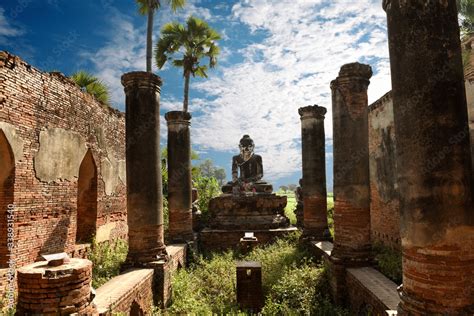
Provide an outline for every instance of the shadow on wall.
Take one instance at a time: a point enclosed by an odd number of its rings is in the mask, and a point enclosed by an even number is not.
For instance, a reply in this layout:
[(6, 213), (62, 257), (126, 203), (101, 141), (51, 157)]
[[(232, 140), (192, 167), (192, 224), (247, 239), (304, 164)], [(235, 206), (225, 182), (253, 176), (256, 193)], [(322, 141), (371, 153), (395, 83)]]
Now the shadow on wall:
[[(52, 230), (47, 229), (47, 231), (52, 231), (48, 238), (43, 244), (36, 260), (45, 260), (40, 256), (43, 254), (49, 254), (62, 252), (66, 252), (66, 244), (68, 236), (68, 233), (71, 221), (69, 216), (70, 212), (69, 210), (68, 212), (64, 212), (64, 217), (60, 219)], [(50, 218), (49, 221), (53, 221)]]
[(8, 221), (9, 209), (14, 210), (14, 193), (15, 171), (15, 162), (12, 149), (3, 131), (0, 128), (0, 212), (1, 216), (0, 221), (0, 268), (4, 268), (8, 267), (8, 246), (7, 248)]

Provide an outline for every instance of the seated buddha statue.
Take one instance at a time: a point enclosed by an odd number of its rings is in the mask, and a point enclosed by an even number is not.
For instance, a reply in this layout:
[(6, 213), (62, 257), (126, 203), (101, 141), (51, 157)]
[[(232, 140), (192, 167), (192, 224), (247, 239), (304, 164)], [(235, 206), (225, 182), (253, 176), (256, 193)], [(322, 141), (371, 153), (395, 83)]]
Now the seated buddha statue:
[(254, 154), (254, 142), (249, 135), (244, 135), (239, 143), (240, 154), (232, 157), (232, 181), (223, 186), (222, 189), (223, 193), (228, 193), (239, 194), (244, 192), (265, 193), (272, 193), (272, 185), (262, 181), (263, 175), (263, 171), (262, 156)]

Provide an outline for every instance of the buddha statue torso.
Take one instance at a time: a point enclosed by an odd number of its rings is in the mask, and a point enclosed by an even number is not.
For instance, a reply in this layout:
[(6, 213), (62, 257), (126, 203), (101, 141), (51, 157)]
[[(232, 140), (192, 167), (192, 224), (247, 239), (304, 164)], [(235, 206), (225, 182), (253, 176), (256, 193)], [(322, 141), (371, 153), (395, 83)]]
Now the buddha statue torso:
[(263, 168), (262, 157), (253, 153), (254, 147), (254, 142), (248, 135), (244, 135), (240, 141), (239, 147), (240, 151), (240, 154), (233, 157), (232, 162), (232, 181), (222, 187), (222, 191), (225, 193), (238, 193), (247, 192), (270, 193), (272, 192), (272, 186), (261, 180), (263, 177)]

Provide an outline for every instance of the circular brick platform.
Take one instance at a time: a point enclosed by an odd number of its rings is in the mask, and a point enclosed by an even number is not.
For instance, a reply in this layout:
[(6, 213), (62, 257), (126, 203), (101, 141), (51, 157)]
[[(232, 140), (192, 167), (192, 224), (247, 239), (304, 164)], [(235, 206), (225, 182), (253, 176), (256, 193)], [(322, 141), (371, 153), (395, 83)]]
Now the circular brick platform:
[(92, 303), (91, 291), (92, 265), (91, 261), (83, 259), (78, 259), (72, 258), (69, 263), (56, 267), (48, 266), (46, 261), (38, 262), (23, 267), (18, 270), (18, 300), (17, 309), (18, 315), (28, 315), (32, 314), (49, 315), (69, 315), (75, 313), (79, 315), (92, 315), (96, 314), (95, 307)]

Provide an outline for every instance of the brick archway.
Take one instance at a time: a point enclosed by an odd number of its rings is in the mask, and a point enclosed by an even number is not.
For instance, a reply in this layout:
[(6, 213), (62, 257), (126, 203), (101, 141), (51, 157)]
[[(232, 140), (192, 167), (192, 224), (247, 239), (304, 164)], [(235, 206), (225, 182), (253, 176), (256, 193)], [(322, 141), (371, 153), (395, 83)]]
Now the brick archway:
[(10, 213), (7, 211), (10, 209), (14, 210), (14, 193), (15, 171), (15, 162), (12, 149), (3, 131), (0, 128), (0, 212), (1, 216), (0, 221), (0, 268), (4, 268), (8, 267), (8, 259), (9, 259), (7, 246), (8, 222), (7, 217)]
[(97, 168), (91, 150), (89, 149), (82, 160), (79, 171), (77, 198), (77, 220), (76, 243), (83, 243), (90, 242), (96, 232), (97, 214)]
[(145, 314), (138, 303), (135, 301), (133, 301), (132, 305), (131, 303), (130, 311), (129, 315), (134, 316), (141, 316), (145, 315)]

